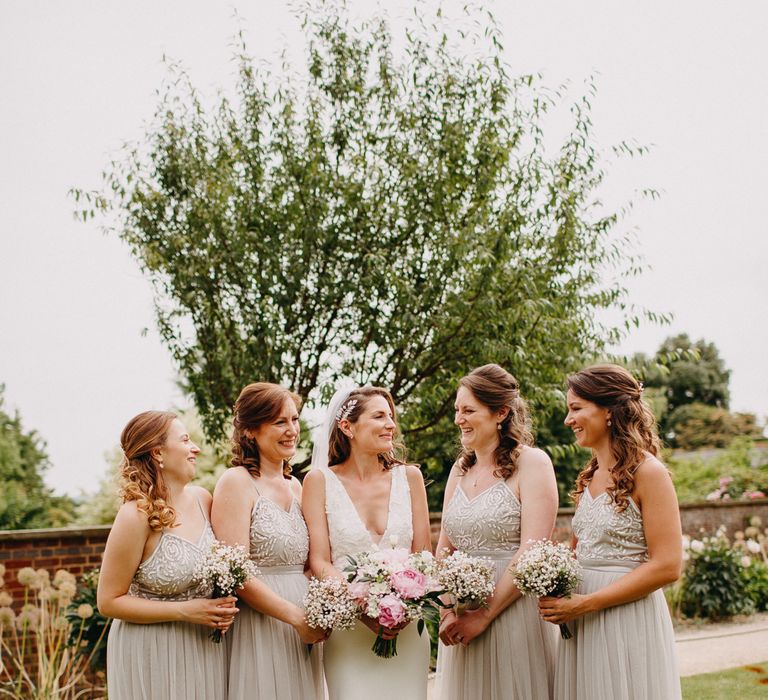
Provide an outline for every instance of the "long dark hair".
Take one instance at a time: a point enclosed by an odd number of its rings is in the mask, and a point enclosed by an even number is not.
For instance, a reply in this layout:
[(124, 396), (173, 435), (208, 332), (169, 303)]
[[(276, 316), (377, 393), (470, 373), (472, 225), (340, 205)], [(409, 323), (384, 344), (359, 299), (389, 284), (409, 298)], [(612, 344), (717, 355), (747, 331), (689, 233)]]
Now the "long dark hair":
[[(293, 400), (298, 412), (301, 408), (301, 400), (299, 396), (280, 385), (264, 382), (256, 382), (248, 385), (242, 389), (234, 407), (232, 443), (231, 441), (232, 458), (230, 463), (232, 467), (244, 466), (252, 476), (260, 477), (260, 457), (257, 441), (246, 434), (263, 424), (277, 419), (287, 398)], [(291, 479), (291, 467), (288, 461), (283, 461), (283, 474), (286, 479)]]
[[(494, 453), (496, 468), (493, 474), (498, 478), (507, 479), (514, 474), (523, 445), (533, 446), (531, 422), (526, 402), (520, 396), (519, 384), (516, 378), (497, 364), (488, 364), (477, 368), (459, 380), (459, 385), (469, 390), (478, 401), (492, 411), (508, 408), (508, 414), (501, 422), (499, 430), (499, 444)], [(463, 475), (476, 463), (476, 456), (473, 450), (462, 448), (456, 463)]]
[[(660, 451), (660, 443), (657, 433), (655, 418), (651, 410), (642, 398), (643, 386), (623, 367), (613, 364), (598, 364), (567, 377), (568, 388), (581, 399), (591, 402), (610, 411), (609, 437), (611, 449), (616, 462), (611, 471), (613, 483), (607, 490), (619, 513), (627, 508), (629, 498), (634, 490), (636, 468), (646, 457), (646, 452), (658, 457)], [(595, 454), (578, 475), (572, 496), (575, 500), (583, 493), (598, 467)]]
[[(370, 386), (364, 386), (353, 390), (340, 408), (340, 413), (351, 423), (355, 423), (363, 412), (367, 404), (373, 397), (378, 396), (385, 398), (390, 408), (395, 426), (393, 445), (392, 450), (378, 455), (379, 461), (383, 468), (388, 470), (397, 465), (405, 463), (406, 454), (404, 445), (396, 440), (400, 437), (394, 402), (390, 393), (385, 388)], [(329, 466), (337, 465), (347, 460), (351, 453), (351, 444), (349, 439), (340, 428), (337, 421), (331, 431), (329, 438)]]

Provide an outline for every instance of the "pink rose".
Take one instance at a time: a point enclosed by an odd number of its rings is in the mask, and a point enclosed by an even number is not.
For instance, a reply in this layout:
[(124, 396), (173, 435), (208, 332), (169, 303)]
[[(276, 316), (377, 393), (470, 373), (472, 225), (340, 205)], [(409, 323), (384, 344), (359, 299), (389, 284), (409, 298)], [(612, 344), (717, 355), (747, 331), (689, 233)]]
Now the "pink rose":
[(348, 589), (353, 600), (360, 606), (366, 605), (370, 587), (369, 583), (363, 582), (356, 582), (349, 584)]
[(406, 607), (400, 599), (390, 594), (385, 596), (380, 600), (378, 621), (383, 627), (390, 628), (394, 628), (406, 620)]
[(391, 577), (391, 584), (397, 593), (407, 599), (414, 599), (421, 598), (426, 592), (428, 582), (426, 577), (423, 573), (416, 571), (408, 569), (394, 573)]

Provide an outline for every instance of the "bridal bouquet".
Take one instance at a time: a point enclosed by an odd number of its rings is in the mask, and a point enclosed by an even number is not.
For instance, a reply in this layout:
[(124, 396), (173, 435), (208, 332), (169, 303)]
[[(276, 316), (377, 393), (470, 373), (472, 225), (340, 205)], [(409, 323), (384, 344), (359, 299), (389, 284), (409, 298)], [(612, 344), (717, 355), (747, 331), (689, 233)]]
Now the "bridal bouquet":
[[(581, 580), (581, 569), (570, 547), (562, 543), (555, 543), (548, 540), (531, 541), (532, 546), (520, 556), (512, 573), (516, 586), (524, 595), (561, 597), (568, 596), (575, 590)], [(572, 635), (566, 624), (562, 623), (560, 628), (562, 639), (570, 639)]]
[(396, 644), (397, 638), (383, 639), (381, 634), (384, 629), (394, 629), (411, 620), (418, 620), (418, 632), (422, 634), (425, 618), (437, 618), (440, 588), (435, 576), (435, 560), (430, 551), (412, 553), (406, 548), (377, 549), (349, 558), (349, 565), (343, 569), (349, 581), (349, 591), (360, 612), (377, 621), (380, 628), (372, 649), (377, 656), (389, 658), (397, 654)]
[(355, 600), (351, 597), (348, 584), (344, 581), (335, 577), (320, 579), (313, 577), (309, 580), (308, 591), (303, 601), (307, 623), (311, 628), (320, 628), (328, 630), (347, 630), (354, 627), (360, 610)]
[(457, 615), (461, 615), (465, 610), (478, 608), (482, 606), (494, 590), (494, 566), (490, 561), (470, 556), (459, 549), (439, 561), (437, 567), (437, 579), (443, 592), (451, 595), (454, 602), (454, 609)]
[[(253, 562), (243, 546), (230, 546), (218, 541), (214, 541), (196, 571), (196, 579), (212, 588), (211, 598), (217, 598), (234, 595), (235, 591), (242, 587), (249, 579), (259, 574), (259, 569)], [(216, 643), (220, 643), (222, 639), (222, 631), (216, 628), (209, 636)]]

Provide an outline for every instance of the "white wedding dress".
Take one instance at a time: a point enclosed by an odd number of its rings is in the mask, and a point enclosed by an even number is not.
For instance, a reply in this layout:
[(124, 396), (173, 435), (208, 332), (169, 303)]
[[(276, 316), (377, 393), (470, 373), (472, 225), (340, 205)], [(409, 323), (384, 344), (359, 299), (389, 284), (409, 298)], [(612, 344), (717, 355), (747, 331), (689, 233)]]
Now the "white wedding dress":
[[(347, 631), (334, 631), (324, 645), (323, 655), (329, 700), (427, 700), (427, 677), (430, 652), (429, 638), (426, 630), (419, 636), (415, 621), (401, 631), (397, 640), (397, 655), (388, 659), (376, 656), (371, 650), (376, 634), (359, 621), (354, 629)], [(325, 478), (325, 507), (334, 566), (341, 571), (348, 563), (347, 556), (378, 547), (391, 547), (395, 539), (398, 547), (411, 548), (413, 537), (410, 491), (405, 466), (395, 466), (392, 470), (389, 506), (386, 530), (377, 543), (364, 525), (344, 486), (330, 468), (322, 465), (321, 470)]]

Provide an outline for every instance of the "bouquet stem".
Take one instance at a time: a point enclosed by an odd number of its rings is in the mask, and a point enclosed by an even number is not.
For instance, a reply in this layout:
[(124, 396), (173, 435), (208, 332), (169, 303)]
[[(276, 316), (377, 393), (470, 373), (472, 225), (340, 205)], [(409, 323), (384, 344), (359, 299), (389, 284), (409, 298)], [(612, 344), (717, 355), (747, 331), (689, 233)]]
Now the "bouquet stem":
[(397, 637), (390, 639), (384, 639), (381, 635), (382, 628), (380, 626), (379, 631), (371, 650), (378, 656), (384, 658), (391, 658), (397, 655), (397, 651), (396, 647)]
[(560, 623), (559, 626), (562, 639), (568, 640), (573, 636), (568, 627), (566, 623)]

